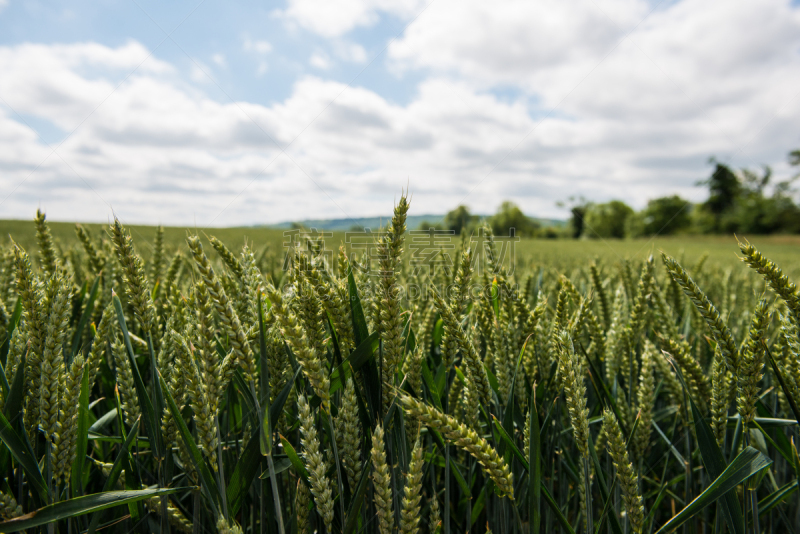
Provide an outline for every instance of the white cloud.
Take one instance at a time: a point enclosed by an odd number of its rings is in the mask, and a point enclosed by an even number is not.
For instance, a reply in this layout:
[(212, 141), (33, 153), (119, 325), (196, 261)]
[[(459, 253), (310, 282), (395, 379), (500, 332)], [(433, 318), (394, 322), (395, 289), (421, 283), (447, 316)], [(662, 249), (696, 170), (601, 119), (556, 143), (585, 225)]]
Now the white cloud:
[[(592, 0), (558, 0), (482, 2), (478, 0), (437, 0), (409, 25), (401, 39), (390, 45), (391, 56), (408, 67), (424, 67), (456, 72), (495, 83), (525, 83), (538, 76), (543, 69), (586, 63), (598, 60), (647, 13), (647, 3), (640, 0), (620, 0), (596, 2)], [(539, 91), (538, 86), (530, 85), (530, 91)]]
[(321, 70), (329, 70), (334, 66), (330, 58), (325, 52), (317, 52), (313, 53), (309, 60), (309, 64), (314, 67)]
[(224, 54), (220, 53), (216, 53), (211, 56), (212, 61), (219, 67), (224, 69), (227, 65), (226, 58)]
[[(352, 63), (365, 63), (367, 60), (367, 54), (365, 49), (360, 44), (339, 40), (333, 40), (329, 49), (331, 53), (336, 59)], [(323, 50), (316, 50), (309, 59), (309, 64), (314, 68), (325, 71), (331, 70), (336, 64), (334, 60), (329, 53)]]
[(264, 40), (253, 40), (248, 37), (245, 37), (243, 45), (243, 50), (250, 52), (255, 52), (262, 55), (265, 55), (272, 51), (272, 45), (268, 42)]
[(6, 7), (8, 6), (9, 2), (9, 0), (0, 0), (0, 11), (1, 11)]
[[(710, 3), (682, 0), (647, 15), (649, 5), (630, 0), (577, 4), (515, 2), (463, 3), (457, 10), (445, 0), (437, 0), (389, 52), (395, 69), (424, 75), (406, 104), (399, 105), (373, 91), (315, 77), (299, 78), (286, 99), (270, 105), (217, 102), (179, 76), (179, 69), (152, 57), (136, 42), (115, 49), (93, 44), (0, 47), (0, 94), (18, 112), (52, 122), (59, 130), (76, 133), (63, 143), (55, 156), (9, 109), (0, 107), (0, 191), (9, 192), (30, 175), (2, 206), (3, 216), (26, 217), (41, 203), (53, 219), (107, 220), (110, 205), (129, 221), (208, 225), (250, 224), (308, 217), (336, 217), (387, 214), (400, 187), (411, 185), (414, 213), (440, 213), (462, 202), (483, 213), (492, 212), (503, 199), (514, 199), (529, 213), (547, 217), (559, 214), (553, 203), (576, 193), (595, 199), (620, 198), (639, 207), (652, 196), (677, 193), (699, 200), (704, 194), (693, 182), (708, 175), (707, 156), (716, 155), (736, 165), (769, 163), (786, 176), (785, 154), (800, 145), (796, 126), (800, 120), (800, 17), (797, 9), (779, 1)], [(345, 61), (334, 46), (345, 38), (334, 36), (330, 50), (318, 51), (315, 68), (330, 68), (333, 59)], [(140, 68), (114, 92), (116, 85), (138, 64)]]
[(681, 161), (698, 160), (703, 153), (727, 157), (737, 156), (739, 161), (774, 163), (800, 141), (789, 125), (790, 118), (800, 115), (800, 102), (795, 98), (800, 79), (800, 10), (786, 1), (768, 0), (759, 3), (683, 0), (649, 14), (651, 3), (637, 0), (591, 1), (492, 2), (439, 0), (409, 26), (402, 38), (389, 47), (394, 69), (421, 69), (453, 75), (482, 90), (510, 88), (537, 101), (533, 113), (570, 119), (566, 121), (544, 121), (532, 137), (550, 130), (544, 146), (584, 153), (605, 146), (607, 156), (600, 159), (612, 181), (619, 177), (647, 179), (646, 165), (657, 160), (679, 166)]
[(544, 107), (558, 106), (564, 112), (625, 120), (647, 113), (649, 119), (696, 115), (699, 108), (705, 114), (758, 95), (768, 96), (765, 77), (778, 86), (767, 100), (791, 93), (785, 83), (800, 64), (800, 11), (783, 0), (713, 2), (685, 0), (649, 14), (650, 4), (642, 0), (621, 0), (598, 3), (593, 0), (522, 2), (459, 2), (440, 0), (409, 26), (402, 39), (392, 44), (389, 51), (398, 68), (424, 68), (455, 73), (481, 87), (512, 86), (541, 99)]
[(326, 0), (290, 0), (287, 9), (275, 11), (276, 15), (307, 29), (326, 37), (340, 37), (356, 27), (370, 26), (378, 22), (380, 12), (407, 19), (418, 13), (426, 3), (421, 0), (340, 0), (333, 2)]
[(356, 43), (341, 41), (337, 41), (333, 43), (334, 53), (341, 59), (345, 61), (359, 63), (363, 63), (367, 61), (367, 53), (363, 46)]
[(213, 83), (212, 79), (210, 78), (211, 72), (210, 68), (206, 65), (201, 62), (195, 60), (190, 62), (190, 77), (193, 82), (198, 83)]
[(174, 70), (172, 66), (154, 57), (139, 43), (132, 42), (117, 48), (110, 48), (94, 43), (84, 43), (69, 45), (52, 45), (24, 44), (13, 47), (0, 47), (0, 64), (5, 75), (0, 78), (0, 94), (16, 109), (21, 109), (49, 119), (62, 129), (69, 131), (83, 118), (87, 116), (113, 89), (113, 83), (107, 78), (83, 75), (83, 71), (100, 71), (118, 75), (119, 79), (131, 72), (133, 77), (172, 74)]

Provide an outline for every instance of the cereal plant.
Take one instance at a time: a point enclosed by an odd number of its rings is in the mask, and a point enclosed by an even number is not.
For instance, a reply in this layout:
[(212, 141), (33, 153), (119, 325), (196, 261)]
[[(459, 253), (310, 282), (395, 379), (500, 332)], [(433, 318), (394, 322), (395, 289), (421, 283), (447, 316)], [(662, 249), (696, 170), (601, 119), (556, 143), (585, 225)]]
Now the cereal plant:
[(799, 532), (800, 290), (779, 267), (746, 240), (739, 243), (740, 267), (730, 268), (700, 258), (653, 255), (644, 262), (570, 257), (544, 264), (512, 256), (509, 242), (485, 228), (473, 236), (432, 239), (424, 251), (405, 227), (410, 200), (403, 194), (377, 241), (360, 248), (301, 235), (282, 259), (252, 243), (233, 251), (216, 237), (192, 233), (176, 248), (159, 228), (152, 243), (144, 242), (115, 220), (101, 236), (77, 224), (73, 241), (54, 239), (44, 213), (35, 216), (36, 247), (28, 251), (12, 240), (0, 254), (0, 532), (354, 533), (700, 533)]

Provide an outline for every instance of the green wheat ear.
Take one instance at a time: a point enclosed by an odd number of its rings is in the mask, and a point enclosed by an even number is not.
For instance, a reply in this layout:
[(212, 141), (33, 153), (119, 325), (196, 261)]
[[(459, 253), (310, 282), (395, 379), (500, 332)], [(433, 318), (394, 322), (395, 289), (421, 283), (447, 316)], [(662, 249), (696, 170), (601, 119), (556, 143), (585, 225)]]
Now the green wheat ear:
[[(379, 242), (378, 248), (380, 259), (379, 309), (376, 318), (376, 330), (380, 332), (383, 340), (383, 350), (382, 381), (390, 387), (395, 384), (395, 378), (403, 359), (402, 325), (399, 279), (401, 264), (401, 255), (403, 250), (406, 218), (409, 207), (407, 196), (403, 194), (394, 210), (392, 221), (387, 232)], [(387, 395), (383, 395), (384, 412), (388, 410), (392, 399)]]
[(23, 515), (23, 510), (11, 493), (0, 491), (0, 513), (4, 519), (11, 519)]
[(163, 283), (162, 277), (164, 265), (166, 260), (164, 256), (165, 252), (164, 243), (164, 227), (159, 225), (156, 230), (156, 236), (154, 240), (153, 251), (153, 257), (151, 265), (150, 279), (155, 283)]
[(111, 343), (111, 350), (115, 364), (116, 376), (116, 381), (120, 396), (120, 400), (124, 418), (128, 425), (132, 424), (141, 414), (134, 383), (134, 378), (133, 373), (127, 353), (127, 350), (122, 340), (121, 333), (118, 327), (113, 332), (113, 339)]
[(457, 344), (460, 349), (465, 363), (474, 379), (476, 388), (482, 402), (488, 405), (491, 400), (491, 388), (485, 368), (477, 352), (477, 350), (460, 325), (460, 323), (451, 306), (446, 303), (438, 293), (432, 291), (433, 296), (436, 307), (442, 317), (443, 327)]
[(722, 448), (724, 444), (726, 433), (728, 413), (728, 397), (730, 385), (729, 386), (726, 369), (721, 352), (718, 347), (715, 351), (712, 366), (712, 386), (711, 409), (711, 418), (713, 431), (718, 445)]
[(486, 440), (479, 436), (476, 432), (454, 418), (435, 409), (405, 394), (401, 394), (399, 399), (407, 414), (417, 418), (421, 423), (438, 431), (451, 442), (477, 459), (487, 474), (494, 482), (501, 494), (513, 500), (514, 496), (513, 485), (513, 475), (508, 465), (489, 444)]
[(55, 441), (54, 446), (56, 453), (54, 473), (54, 478), (67, 478), (75, 458), (78, 435), (78, 412), (81, 383), (84, 371), (85, 361), (82, 354), (77, 354), (73, 360), (63, 380), (64, 385), (62, 393), (59, 415), (59, 422), (62, 432)]
[(145, 333), (153, 333), (156, 326), (156, 318), (152, 295), (145, 273), (144, 264), (141, 258), (136, 254), (130, 234), (123, 227), (116, 218), (110, 228), (110, 234), (116, 248), (117, 256), (122, 267), (126, 284), (126, 294), (133, 307)]
[(608, 295), (600, 277), (600, 272), (595, 262), (590, 265), (590, 273), (594, 291), (598, 298), (598, 303), (601, 311), (603, 323), (607, 326), (610, 325), (611, 319), (611, 308), (608, 299)]
[(429, 533), (433, 534), (438, 533), (442, 523), (441, 518), (439, 505), (437, 496), (434, 494), (430, 500), (430, 512), (428, 520)]
[(796, 324), (800, 326), (800, 293), (796, 284), (790, 282), (788, 278), (777, 265), (765, 257), (751, 244), (746, 240), (743, 242), (737, 242), (744, 256), (740, 259), (761, 275), (766, 281), (772, 290), (782, 298), (786, 303)]
[(209, 236), (209, 241), (212, 246), (226, 265), (240, 282), (244, 281), (245, 275), (245, 270), (238, 258), (218, 239), (213, 236)]
[(641, 359), (641, 366), (637, 396), (640, 421), (637, 426), (633, 444), (634, 455), (635, 459), (643, 460), (650, 444), (651, 430), (655, 400), (655, 382), (654, 375), (655, 359), (659, 357), (653, 344), (647, 340)]
[(310, 382), (315, 392), (322, 400), (323, 409), (328, 411), (330, 403), (330, 382), (325, 364), (311, 345), (305, 329), (298, 319), (297, 315), (290, 309), (281, 292), (273, 287), (268, 287), (267, 293), (272, 306), (272, 312), (278, 323), (283, 336), (292, 348), (299, 363)]
[(109, 341), (110, 325), (115, 324), (111, 321), (117, 318), (112, 303), (110, 301), (102, 311), (99, 322), (93, 329), (94, 336), (92, 342), (91, 349), (86, 359), (89, 375), (89, 385), (93, 385), (97, 375), (105, 358)]
[(469, 302), (469, 285), (472, 274), (472, 249), (469, 248), (460, 254), (454, 283), (452, 287), (453, 291), (448, 292), (451, 297), (446, 314), (442, 309), (444, 301), (435, 293), (436, 305), (445, 321), (442, 342), (442, 353), (447, 369), (454, 364), (460, 344), (458, 334), (454, 329), (460, 329), (464, 313)]
[(185, 338), (173, 330), (171, 335), (176, 355), (174, 367), (176, 371), (173, 375), (174, 379), (183, 383), (182, 389), (186, 391), (196, 421), (198, 438), (200, 448), (215, 471), (218, 469), (217, 460), (217, 428), (215, 420), (216, 411), (215, 402), (210, 400), (208, 388), (201, 375), (192, 350)]
[[(587, 407), (586, 389), (584, 379), (584, 371), (582, 361), (575, 353), (570, 337), (566, 330), (562, 330), (555, 336), (559, 362), (559, 372), (562, 386), (565, 392), (567, 406), (576, 446), (581, 455), (585, 468), (589, 466), (589, 441), (590, 437), (588, 419), (589, 411)], [(592, 511), (587, 506), (587, 495), (590, 495), (590, 489), (589, 470), (585, 469), (584, 477), (580, 479), (578, 487), (580, 496), (580, 506), (583, 517), (588, 518)], [(591, 531), (590, 521), (586, 520), (585, 525), (587, 533)]]
[(255, 357), (252, 351), (246, 334), (239, 317), (232, 303), (204, 252), (200, 239), (196, 236), (188, 236), (187, 243), (193, 255), (197, 267), (211, 297), (217, 312), (229, 337), (235, 360), (244, 370), (245, 378), (248, 382), (255, 383), (256, 379), (256, 373)]
[(745, 427), (754, 421), (756, 414), (756, 403), (759, 397), (759, 383), (762, 377), (765, 346), (763, 342), (770, 319), (768, 311), (769, 307), (766, 299), (762, 299), (758, 303), (754, 312), (752, 321), (747, 340), (740, 355), (740, 362), (738, 380), (738, 387), (737, 406)]
[(800, 335), (798, 335), (798, 326), (791, 321), (788, 316), (783, 315), (781, 319), (781, 336), (785, 345), (784, 350), (785, 355), (783, 359), (776, 362), (786, 379), (787, 386), (790, 390), (791, 394), (794, 399), (800, 399)]
[(718, 311), (681, 265), (675, 260), (666, 254), (662, 253), (664, 263), (673, 280), (681, 287), (686, 295), (691, 299), (711, 330), (718, 345), (720, 345), (724, 360), (729, 371), (736, 373), (737, 363), (736, 359), (738, 351), (730, 331), (727, 326), (722, 320)]
[(374, 489), (374, 500), (381, 534), (389, 534), (393, 533), (394, 518), (392, 510), (391, 479), (385, 453), (384, 434), (382, 427), (379, 423), (375, 429), (372, 438), (371, 456), (373, 469), (372, 474)]
[(577, 448), (584, 459), (589, 459), (589, 450), (588, 445), (589, 435), (588, 416), (589, 412), (587, 407), (586, 392), (582, 362), (575, 352), (571, 340), (566, 331), (562, 330), (557, 337), (557, 346), (559, 358), (559, 366), (561, 373), (562, 386), (565, 390), (567, 405)]
[(297, 400), (299, 414), (301, 435), (301, 442), (303, 446), (303, 454), (309, 474), (309, 481), (311, 485), (311, 491), (318, 511), (324, 520), (327, 532), (333, 532), (332, 527), (334, 515), (334, 500), (330, 482), (326, 475), (329, 465), (326, 456), (320, 449), (320, 442), (317, 434), (311, 409), (304, 395), (299, 395)]
[(60, 411), (60, 402), (64, 390), (65, 368), (63, 353), (63, 345), (66, 339), (71, 309), (71, 283), (58, 268), (49, 279), (45, 289), (45, 305), (49, 312), (45, 334), (45, 341), (42, 356), (41, 365), (39, 403), (39, 411), (40, 423), (45, 433), (46, 438), (55, 442), (59, 441), (62, 428), (59, 417)]
[(423, 448), (418, 438), (412, 450), (409, 465), (409, 469), (406, 479), (405, 491), (402, 503), (400, 526), (399, 531), (403, 534), (415, 534), (419, 531), (420, 509), (423, 469), (424, 465), (423, 456)]
[(632, 530), (638, 534), (642, 533), (644, 520), (644, 508), (641, 495), (638, 488), (637, 476), (629, 459), (624, 437), (618, 422), (610, 409), (605, 409), (603, 413), (603, 428), (609, 444), (608, 450), (616, 469), (629, 522)]
[(46, 214), (38, 209), (35, 220), (37, 239), (39, 245), (41, 265), (46, 275), (51, 276), (55, 273), (58, 261), (58, 255), (55, 249), (50, 229), (46, 222)]
[(95, 275), (100, 274), (105, 264), (106, 260), (102, 252), (97, 249), (88, 231), (79, 224), (76, 224), (76, 234), (84, 249), (88, 257), (91, 270)]
[(701, 407), (705, 408), (708, 400), (712, 398), (711, 386), (709, 384), (708, 378), (701, 366), (690, 353), (690, 348), (686, 342), (663, 338), (659, 338), (662, 347), (677, 363), (682, 373), (693, 396)]
[(355, 346), (349, 302), (349, 297), (341, 284), (332, 279), (326, 279), (326, 274), (319, 267), (308, 263), (302, 271), (314, 289), (322, 306), (330, 316), (335, 327), (341, 352), (346, 355)]
[(232, 524), (227, 521), (224, 516), (220, 515), (216, 525), (217, 530), (219, 534), (243, 534), (242, 528), (232, 519)]
[(297, 525), (298, 533), (303, 534), (307, 534), (310, 524), (309, 515), (311, 504), (311, 494), (308, 487), (300, 478), (297, 483), (295, 495), (295, 510), (297, 521)]
[(352, 378), (348, 378), (346, 382), (337, 419), (336, 434), (338, 450), (345, 469), (350, 487), (355, 488), (361, 476), (360, 442), (362, 429), (358, 413), (357, 396)]

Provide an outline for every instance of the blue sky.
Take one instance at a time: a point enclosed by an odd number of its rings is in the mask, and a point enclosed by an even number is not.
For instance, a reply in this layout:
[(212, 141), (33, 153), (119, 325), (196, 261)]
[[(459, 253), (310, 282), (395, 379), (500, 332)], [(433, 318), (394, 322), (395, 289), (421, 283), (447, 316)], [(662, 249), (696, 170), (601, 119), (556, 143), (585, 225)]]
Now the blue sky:
[(463, 202), (477, 212), (490, 213), (505, 199), (515, 200), (529, 214), (542, 217), (564, 216), (557, 202), (575, 194), (602, 201), (617, 197), (639, 208), (651, 197), (676, 193), (698, 201), (704, 194), (694, 183), (709, 174), (709, 155), (738, 167), (771, 164), (779, 178), (791, 176), (785, 154), (800, 145), (796, 124), (800, 118), (800, 9), (796, 2), (595, 0), (476, 1), (432, 0), (295, 0), (267, 3), (105, 1), (68, 3), (0, 0), (0, 217), (27, 218), (42, 206), (53, 220), (107, 220), (113, 211), (129, 222), (209, 225), (257, 224), (304, 218), (375, 216), (388, 213), (401, 188), (411, 187), (415, 213), (441, 213)]
[[(321, 71), (308, 63), (314, 53), (330, 48), (328, 39), (298, 28), (287, 28), (287, 24), (276, 15), (276, 11), (286, 6), (281, 2), (249, 2), (222, 4), (208, 1), (176, 2), (129, 1), (71, 2), (69, 6), (56, 7), (44, 2), (10, 2), (0, 16), (0, 44), (10, 46), (25, 42), (56, 44), (92, 41), (114, 48), (134, 40), (139, 42), (157, 58), (170, 62), (190, 78), (193, 72), (210, 97), (223, 102), (232, 99), (270, 105), (290, 97), (294, 81), (305, 73)], [(331, 61), (331, 67), (324, 70), (326, 77), (343, 83), (355, 82), (399, 103), (408, 102), (420, 77), (412, 74), (402, 77), (390, 75), (383, 60), (388, 40), (401, 35), (406, 21), (386, 13), (372, 25), (353, 30), (350, 39), (362, 47), (371, 62), (367, 68), (363, 61)], [(197, 75), (197, 62), (207, 72)], [(270, 51), (263, 51), (266, 42)]]

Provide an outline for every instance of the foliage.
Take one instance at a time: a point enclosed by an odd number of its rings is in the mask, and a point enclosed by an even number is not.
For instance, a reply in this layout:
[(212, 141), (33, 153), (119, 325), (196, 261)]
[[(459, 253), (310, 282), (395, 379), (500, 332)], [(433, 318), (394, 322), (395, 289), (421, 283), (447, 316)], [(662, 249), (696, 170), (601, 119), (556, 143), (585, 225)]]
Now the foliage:
[(481, 235), (482, 242), (454, 239), (454, 271), (410, 269), (410, 245), (405, 234), (407, 198), (403, 195), (379, 244), (381, 262), (373, 265), (345, 249), (335, 258), (315, 238), (290, 252), (286, 263), (270, 247), (230, 250), (221, 240), (193, 235), (181, 243), (171, 229), (157, 230), (152, 248), (116, 221), (101, 234), (86, 226), (70, 241), (39, 215), (26, 251), (15, 243), (0, 250), (0, 515), (0, 532), (92, 531), (110, 527), (115, 531), (400, 533), (509, 532), (667, 532), (684, 525), (690, 532), (791, 532), (799, 512), (797, 455), (800, 352), (798, 288), (765, 251), (795, 265), (793, 250), (740, 244), (744, 264), (735, 265), (732, 243), (663, 240), (679, 259), (633, 256), (642, 245), (523, 241), (515, 258), (504, 256), (501, 236)]
[[(675, 195), (651, 199), (644, 209), (632, 215), (621, 202), (616, 200), (603, 204), (588, 203), (582, 199), (577, 204), (573, 196), (570, 200), (570, 226), (573, 238), (584, 237), (635, 237), (673, 234), (678, 233), (715, 234), (747, 233), (751, 234), (800, 233), (800, 208), (795, 201), (791, 185), (798, 176), (773, 184), (771, 168), (765, 166), (761, 173), (747, 168), (736, 170), (712, 158), (713, 170), (709, 179), (696, 183), (708, 187), (709, 196), (707, 200), (696, 205)], [(800, 166), (800, 149), (789, 153), (789, 163), (793, 166)], [(625, 223), (620, 231), (620, 222), (623, 218)], [(562, 208), (566, 203), (558, 203)]]
[[(793, 199), (790, 180), (772, 184), (772, 170), (766, 166), (761, 174), (748, 168), (736, 171), (721, 163), (715, 162), (715, 169), (710, 178), (700, 184), (708, 185), (710, 195), (708, 200), (699, 206), (695, 227), (695, 231), (708, 233), (712, 232), (764, 234), (777, 233), (800, 233), (800, 209)], [(794, 164), (793, 152), (790, 156), (790, 163)], [(771, 194), (767, 194), (768, 188), (772, 185)]]
[(590, 203), (585, 198), (581, 197), (570, 196), (567, 201), (560, 201), (555, 204), (559, 207), (569, 209), (570, 215), (567, 226), (569, 231), (569, 236), (576, 239), (582, 236), (584, 229), (584, 219)]
[(708, 180), (700, 182), (699, 185), (707, 185), (709, 189), (709, 199), (702, 205), (705, 209), (715, 216), (718, 222), (722, 215), (733, 208), (741, 191), (741, 182), (732, 169), (721, 163), (715, 162), (712, 158), (712, 163), (715, 163), (715, 168)]
[(445, 231), (449, 229), (446, 227), (444, 222), (438, 222), (434, 223), (426, 220), (421, 221), (416, 229), (420, 231), (427, 231), (432, 228), (438, 231)]
[(513, 229), (514, 235), (522, 237), (532, 237), (539, 227), (539, 223), (526, 216), (516, 204), (510, 201), (505, 201), (500, 206), (495, 214), (491, 218), (489, 222), (495, 235), (502, 236), (509, 236)]
[(479, 216), (471, 214), (469, 208), (464, 205), (460, 205), (456, 208), (448, 212), (445, 216), (443, 223), (445, 229), (452, 231), (457, 235), (459, 235), (463, 232), (471, 232), (477, 225), (479, 220)]
[(584, 218), (584, 228), (583, 235), (592, 238), (623, 238), (626, 234), (625, 232), (628, 219), (633, 215), (634, 211), (622, 201), (612, 200), (612, 201), (600, 204), (590, 204)]
[(688, 229), (691, 224), (691, 216), (692, 206), (690, 202), (676, 195), (653, 199), (648, 202), (647, 207), (628, 219), (627, 236), (632, 237), (659, 235), (671, 235)]
[(573, 206), (570, 210), (571, 218), (570, 216), (569, 225), (573, 238), (577, 238), (581, 236), (584, 230), (584, 221), (588, 207), (585, 205), (580, 205), (578, 206)]

